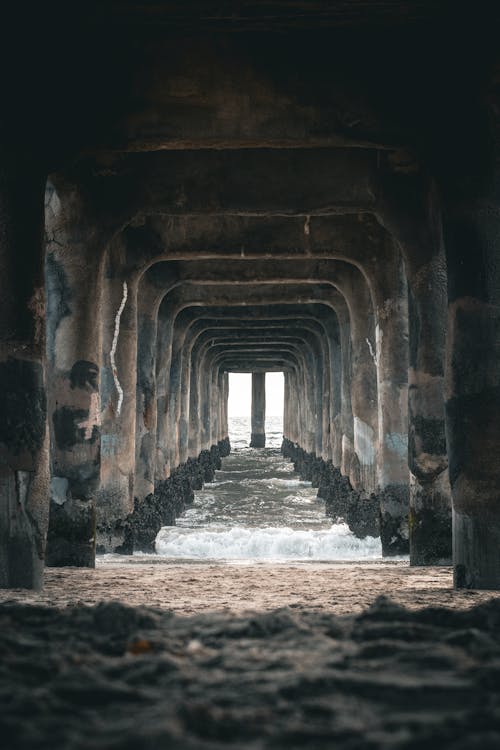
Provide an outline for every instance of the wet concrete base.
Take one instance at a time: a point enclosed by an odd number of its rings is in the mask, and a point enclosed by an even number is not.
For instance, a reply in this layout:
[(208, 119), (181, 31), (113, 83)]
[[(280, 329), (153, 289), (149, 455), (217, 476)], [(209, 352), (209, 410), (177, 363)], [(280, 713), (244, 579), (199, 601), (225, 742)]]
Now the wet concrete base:
[[(285, 438), (282, 447), (282, 454), (291, 459), (294, 465), (295, 470), (303, 480), (312, 482), (313, 486), (318, 487), (318, 497), (325, 501), (327, 515), (336, 521), (344, 520), (356, 537), (361, 538), (368, 536), (380, 537), (380, 524), (379, 503), (377, 498), (373, 496), (367, 497), (360, 492), (353, 489), (348, 477), (343, 476), (338, 468), (333, 465), (331, 461), (326, 462), (312, 454), (308, 453)], [(405, 553), (395, 552), (396, 556)]]
[(325, 501), (327, 514), (336, 521), (343, 520), (357, 537), (381, 536), (383, 557), (396, 557), (409, 554), (410, 549), (409, 536), (409, 491), (407, 485), (389, 485), (375, 495), (367, 495), (352, 488), (348, 477), (342, 475), (338, 468), (308, 452), (285, 438), (282, 445), (282, 453), (293, 462), (295, 470), (303, 480), (311, 481), (313, 485), (318, 487), (318, 496)]
[(497, 508), (485, 509), (481, 507), (480, 512), (470, 513), (460, 512), (455, 508), (453, 513), (454, 541), (454, 583), (457, 588), (489, 589), (497, 587), (500, 574), (500, 513)]
[(194, 491), (202, 488), (204, 483), (213, 481), (216, 469), (221, 468), (221, 459), (229, 454), (230, 450), (229, 438), (225, 438), (209, 450), (202, 451), (197, 459), (190, 459), (172, 472), (169, 478), (156, 484), (155, 491), (139, 502), (136, 498), (134, 510), (126, 519), (119, 519), (113, 524), (99, 525), (97, 531), (97, 550), (99, 554), (115, 552), (122, 554), (131, 554), (135, 551), (150, 553), (155, 551), (155, 540), (158, 533), (163, 526), (175, 524), (175, 519), (194, 501)]
[(348, 478), (341, 475), (340, 471), (329, 462), (324, 464), (318, 489), (318, 496), (325, 500), (327, 515), (336, 520), (344, 519), (353, 533), (359, 538), (363, 538), (367, 536), (380, 537), (379, 504), (374, 496), (367, 497), (352, 488)]
[(90, 500), (75, 499), (71, 498), (61, 505), (51, 500), (50, 507), (50, 524), (48, 532), (45, 564), (51, 567), (68, 565), (93, 568), (95, 564), (96, 515), (94, 502)]
[(265, 434), (259, 433), (251, 433), (250, 447), (257, 448), (264, 448), (266, 443), (266, 438)]
[(500, 599), (461, 611), (435, 607), (411, 611), (382, 596), (361, 613), (341, 616), (325, 611), (289, 607), (243, 614), (214, 612), (184, 617), (165, 610), (106, 602), (91, 608), (76, 604), (63, 609), (10, 602), (0, 606), (0, 642), (2, 651), (0, 737), (10, 750), (60, 749), (89, 750), (152, 750), (161, 747), (186, 750), (299, 748), (386, 749), (409, 750), (419, 747), (492, 750), (500, 744), (500, 701), (497, 664), (500, 656)]
[(400, 484), (391, 484), (379, 492), (378, 499), (380, 507), (380, 532), (383, 554), (385, 556), (408, 555), (410, 550), (409, 511), (409, 490), (408, 485)]

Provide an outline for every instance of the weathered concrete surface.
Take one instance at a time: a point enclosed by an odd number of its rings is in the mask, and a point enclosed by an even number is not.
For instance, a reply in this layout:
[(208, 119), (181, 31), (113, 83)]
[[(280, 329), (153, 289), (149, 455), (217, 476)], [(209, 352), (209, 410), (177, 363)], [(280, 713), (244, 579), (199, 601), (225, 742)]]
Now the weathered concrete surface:
[(409, 287), (409, 392), (408, 396), (410, 492), (410, 557), (412, 564), (421, 565), (451, 562), (451, 490), (449, 486), (444, 417), (444, 364), (446, 329), (446, 264), (439, 207), (439, 198), (434, 184), (413, 163), (409, 171), (402, 169), (400, 162), (388, 160), (388, 171), (377, 207), (378, 214), (400, 246), (405, 258), (405, 266)]
[(47, 321), (48, 345), (49, 408), (51, 436), (51, 511), (47, 550), (47, 565), (71, 564), (92, 567), (95, 563), (95, 530), (96, 500), (100, 479), (101, 427), (100, 381), (102, 358), (100, 317), (102, 313), (102, 246), (108, 236), (93, 215), (89, 215), (78, 189), (73, 185), (62, 185), (59, 190), (50, 184), (47, 189), (46, 223), (47, 245), (46, 273), (49, 298)]
[(30, 163), (26, 153), (16, 164), (12, 163), (13, 154), (5, 154), (2, 149), (0, 169), (0, 273), (2, 288), (0, 296), (0, 588), (19, 587), (42, 588), (48, 514), (47, 498), (49, 478), (46, 382), (44, 373), (45, 357), (45, 301), (43, 275), (42, 231), (43, 223), (43, 181), (36, 165)]
[(499, 269), (498, 220), (497, 211), (490, 208), (492, 200), (496, 203), (498, 186), (496, 180), (491, 187), (492, 193), (486, 195), (483, 184), (473, 186), (472, 195), (459, 194), (446, 213), (445, 230), (448, 270), (448, 320), (446, 406), (446, 422), (450, 481), (453, 493), (454, 561), (456, 587), (497, 588), (500, 577), (500, 510), (498, 486), (500, 468), (496, 447), (500, 438), (500, 381), (498, 332), (500, 324), (498, 301), (500, 286)]
[(103, 296), (101, 394), (101, 445), (99, 490), (96, 497), (96, 544), (102, 547), (104, 534), (107, 547), (119, 546), (123, 539), (123, 528), (120, 523), (134, 508), (134, 487), (136, 463), (136, 402), (138, 325), (137, 291), (134, 285), (130, 285), (123, 275), (121, 259), (121, 243), (115, 241), (108, 250), (103, 285)]

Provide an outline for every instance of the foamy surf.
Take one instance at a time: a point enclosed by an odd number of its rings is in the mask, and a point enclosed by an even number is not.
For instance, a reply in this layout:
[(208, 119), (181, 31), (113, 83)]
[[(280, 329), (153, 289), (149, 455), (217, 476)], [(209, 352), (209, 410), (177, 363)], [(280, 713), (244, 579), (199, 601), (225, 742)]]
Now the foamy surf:
[(382, 553), (380, 539), (369, 537), (361, 540), (355, 537), (345, 524), (336, 524), (329, 529), (309, 530), (292, 529), (285, 527), (245, 528), (241, 527), (201, 528), (163, 527), (156, 538), (156, 550), (158, 554), (169, 558), (238, 560), (305, 560), (314, 561), (370, 560), (380, 558)]

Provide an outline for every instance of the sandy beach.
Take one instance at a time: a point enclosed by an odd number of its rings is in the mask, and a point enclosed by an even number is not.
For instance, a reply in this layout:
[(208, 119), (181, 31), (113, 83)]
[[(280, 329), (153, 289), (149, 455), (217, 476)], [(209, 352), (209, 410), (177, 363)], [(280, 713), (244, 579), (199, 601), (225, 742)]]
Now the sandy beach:
[(425, 747), (447, 750), (495, 750), (499, 747), (500, 599), (487, 592), (452, 592), (449, 569), (410, 569), (406, 563), (269, 565), (171, 564), (135, 561), (131, 564), (106, 562), (93, 571), (48, 569), (45, 593), (3, 592), (0, 604), (1, 695), (0, 735), (7, 750), (327, 750), (414, 750)]
[(358, 613), (372, 604), (378, 596), (385, 595), (396, 603), (411, 609), (432, 606), (462, 608), (500, 597), (500, 592), (454, 591), (452, 587), (452, 572), (450, 568), (410, 568), (407, 562), (337, 563), (271, 563), (171, 562), (156, 556), (136, 556), (110, 559), (98, 558), (96, 570), (71, 568), (46, 568), (44, 592), (38, 593), (23, 591), (0, 591), (0, 602), (13, 601), (61, 607), (71, 604), (93, 605), (101, 601), (119, 601), (132, 606), (150, 606), (172, 611), (179, 615), (201, 614), (214, 611), (240, 613), (251, 611), (265, 611), (285, 607), (321, 610), (337, 615)]

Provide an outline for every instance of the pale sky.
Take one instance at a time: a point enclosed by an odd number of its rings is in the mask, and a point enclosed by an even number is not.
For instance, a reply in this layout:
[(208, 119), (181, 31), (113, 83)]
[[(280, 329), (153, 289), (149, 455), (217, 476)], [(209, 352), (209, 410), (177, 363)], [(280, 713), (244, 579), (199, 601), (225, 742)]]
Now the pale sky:
[[(229, 373), (229, 390), (228, 411), (229, 417), (244, 416), (250, 416), (251, 412), (251, 373)], [(283, 373), (279, 372), (266, 373), (266, 416), (283, 416), (283, 402), (284, 382)]]

